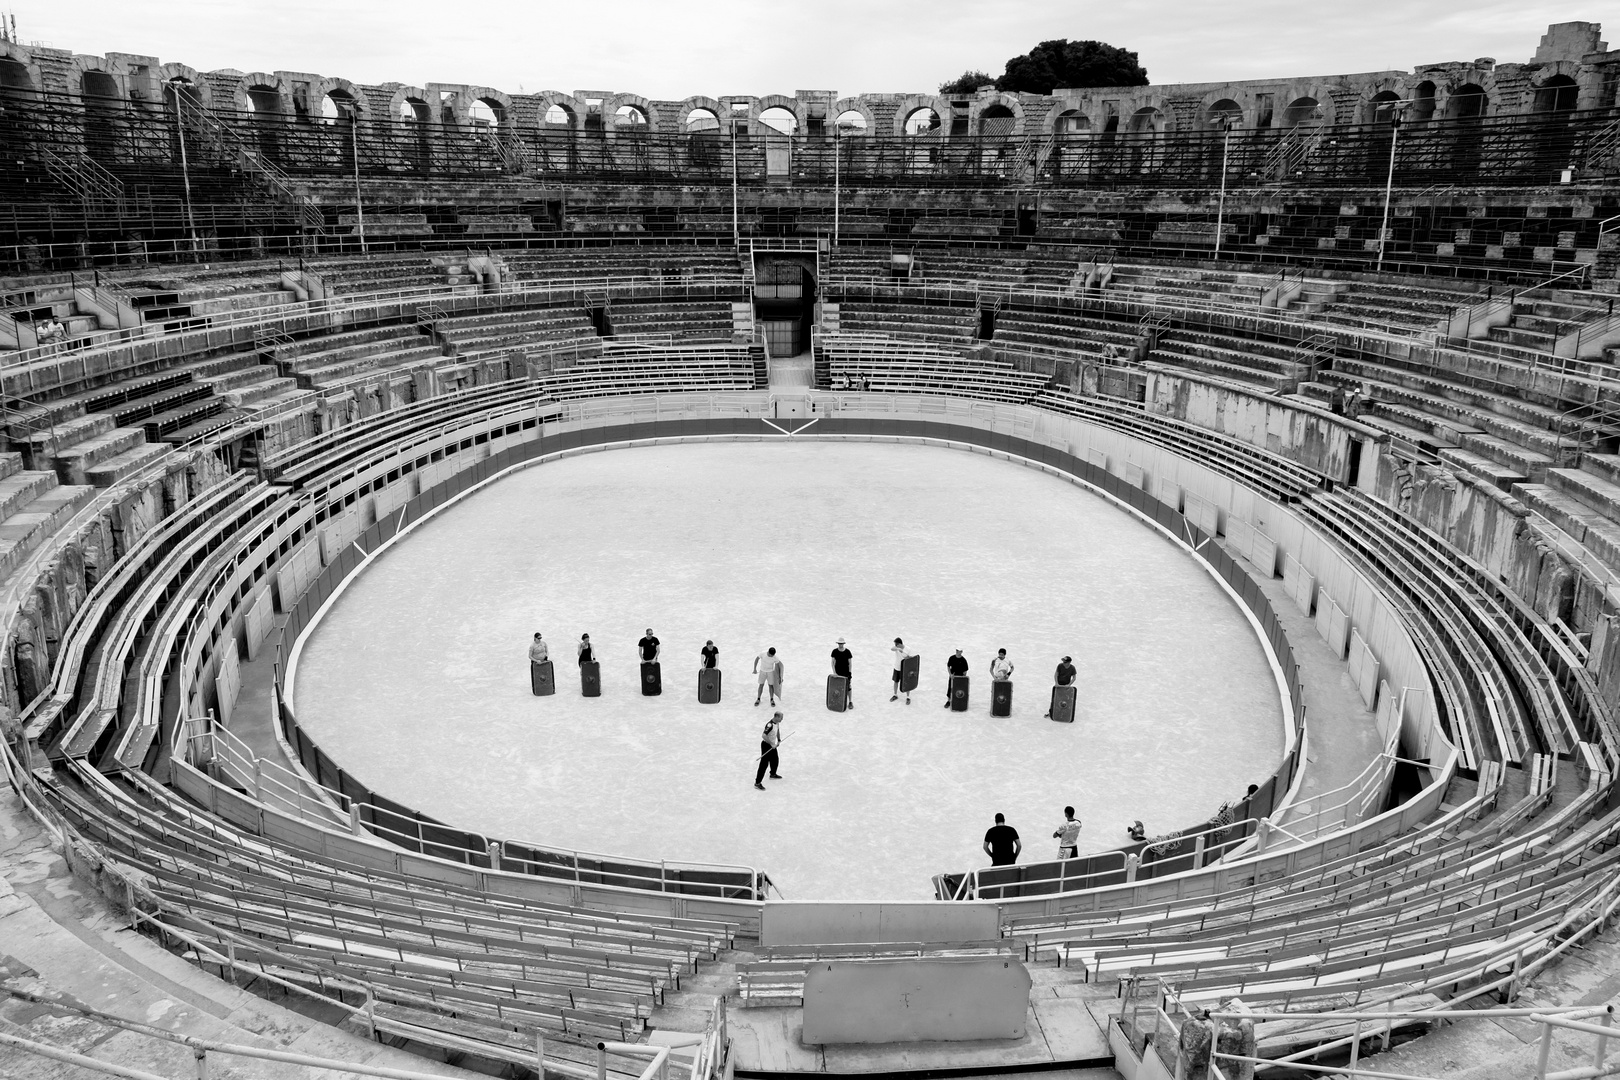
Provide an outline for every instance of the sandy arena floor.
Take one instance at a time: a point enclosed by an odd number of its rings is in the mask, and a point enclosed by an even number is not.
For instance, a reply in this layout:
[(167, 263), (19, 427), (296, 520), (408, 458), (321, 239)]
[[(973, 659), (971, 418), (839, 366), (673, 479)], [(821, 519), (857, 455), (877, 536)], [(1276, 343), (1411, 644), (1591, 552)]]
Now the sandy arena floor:
[[(925, 446), (804, 440), (639, 447), (571, 457), (512, 475), (425, 524), (378, 559), (333, 606), (304, 648), (294, 691), (299, 720), (334, 759), (381, 793), (455, 825), (504, 838), (639, 858), (741, 863), (765, 868), (789, 899), (926, 899), (931, 874), (988, 864), (978, 845), (998, 810), (1023, 834), (1026, 861), (1051, 858), (1065, 802), (1083, 819), (1082, 852), (1117, 847), (1133, 818), (1155, 831), (1191, 825), (1274, 770), (1283, 750), (1281, 706), (1262, 649), (1238, 608), (1191, 557), (1103, 499), (1042, 472), (972, 453)], [(774, 644), (785, 665), (783, 779), (751, 787), (766, 706), (754, 707), (753, 656)], [(1080, 716), (1073, 726), (1044, 721), (1054, 665), (1067, 652), (1079, 667)], [(854, 712), (833, 714), (823, 704), (830, 651), (841, 634), (855, 654)], [(922, 655), (922, 683), (910, 704), (889, 701), (892, 637)], [(664, 696), (641, 696), (635, 642), (649, 625), (663, 641)], [(944, 710), (945, 657), (960, 646), (970, 661), (974, 701), (966, 714)], [(1003, 646), (1016, 665), (1013, 716), (990, 717), (988, 661)], [(726, 695), (718, 706), (696, 702), (697, 651), (710, 636), (720, 648)], [(552, 645), (560, 692), (532, 697), (525, 650), (535, 629)], [(588, 631), (602, 660), (603, 696), (581, 698), (572, 649)]]

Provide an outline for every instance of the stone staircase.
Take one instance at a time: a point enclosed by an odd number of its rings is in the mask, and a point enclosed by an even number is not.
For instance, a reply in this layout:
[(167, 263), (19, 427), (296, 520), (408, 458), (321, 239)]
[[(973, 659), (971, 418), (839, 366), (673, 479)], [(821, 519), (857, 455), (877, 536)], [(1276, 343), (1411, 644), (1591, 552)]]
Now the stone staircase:
[(9, 576), (37, 545), (58, 530), (93, 493), (95, 488), (83, 485), (63, 485), (54, 471), (25, 468), (22, 453), (13, 451), (0, 453), (0, 577)]

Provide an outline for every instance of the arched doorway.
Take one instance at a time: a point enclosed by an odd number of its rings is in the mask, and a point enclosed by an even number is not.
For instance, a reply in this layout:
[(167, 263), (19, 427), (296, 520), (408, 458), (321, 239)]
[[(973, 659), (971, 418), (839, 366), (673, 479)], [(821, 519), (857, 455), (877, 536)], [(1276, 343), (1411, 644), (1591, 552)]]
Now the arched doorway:
[(1578, 85), (1574, 79), (1563, 75), (1555, 75), (1536, 87), (1532, 104), (1532, 111), (1538, 113), (1570, 112), (1576, 108), (1578, 99)]
[(108, 73), (94, 70), (82, 73), (81, 95), (84, 112), (84, 130), (85, 148), (87, 155), (106, 166), (116, 159), (116, 147), (120, 132), (120, 115), (123, 105), (116, 80)]
[(248, 87), (246, 93), (250, 127), (259, 153), (268, 161), (279, 162), (281, 155), (281, 128), (283, 120), (282, 97), (276, 88), (262, 85)]
[(1060, 113), (1054, 121), (1052, 149), (1049, 161), (1049, 174), (1057, 178), (1078, 178), (1087, 174), (1090, 168), (1091, 124), (1090, 117), (1078, 110), (1071, 109)]
[(1481, 161), (1481, 136), (1480, 123), (1487, 110), (1488, 100), (1484, 89), (1476, 84), (1464, 84), (1453, 91), (1446, 104), (1444, 117), (1453, 122), (1450, 129), (1452, 169), (1465, 174), (1478, 173)]
[(1363, 158), (1364, 174), (1371, 180), (1387, 178), (1390, 166), (1389, 159), (1391, 151), (1397, 146), (1396, 126), (1406, 119), (1397, 103), (1402, 100), (1399, 94), (1386, 90), (1374, 95), (1365, 103), (1364, 122), (1370, 129), (1367, 135)]
[(1539, 116), (1542, 122), (1537, 131), (1534, 145), (1538, 169), (1551, 180), (1551, 175), (1575, 166), (1575, 134), (1567, 115), (1576, 109), (1579, 89), (1575, 79), (1562, 75), (1554, 75), (1535, 88), (1531, 111)]
[(986, 137), (1005, 137), (1012, 134), (1017, 119), (1012, 110), (1003, 104), (994, 104), (983, 110), (979, 115), (979, 135)]

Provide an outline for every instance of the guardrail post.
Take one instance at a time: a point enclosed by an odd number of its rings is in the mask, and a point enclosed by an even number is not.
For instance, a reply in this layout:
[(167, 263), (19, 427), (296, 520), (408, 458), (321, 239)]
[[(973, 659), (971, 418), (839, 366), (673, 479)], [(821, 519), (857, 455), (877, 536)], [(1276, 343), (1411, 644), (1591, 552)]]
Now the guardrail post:
[(350, 800), (348, 808), (349, 814), (349, 823), (351, 832), (355, 835), (363, 835), (363, 829), (358, 802)]
[[(1608, 1035), (1599, 1035), (1597, 1039), (1597, 1044), (1594, 1057), (1594, 1068), (1601, 1070), (1605, 1061), (1608, 1039)], [(1609, 1004), (1599, 1023), (1605, 1028), (1612, 1027), (1614, 1018), (1614, 1006)]]
[(1545, 1080), (1549, 1058), (1553, 1032), (1553, 1027), (1550, 1021), (1543, 1021), (1543, 1031), (1539, 1049), (1535, 1077), (1539, 1080)]
[(597, 1057), (597, 1076), (598, 1080), (607, 1080), (607, 1060), (605, 1044), (600, 1042), (597, 1045), (598, 1056)]
[(374, 994), (370, 985), (365, 985), (364, 1007), (370, 1036), (373, 1041), (378, 1041), (378, 1033), (376, 1025), (374, 1008), (375, 1000)]
[(194, 1055), (197, 1080), (208, 1080), (209, 1073), (206, 1048), (200, 1047), (194, 1047)]
[(543, 1032), (537, 1031), (535, 1037), (536, 1070), (539, 1080), (544, 1080), (545, 1050), (545, 1040)]

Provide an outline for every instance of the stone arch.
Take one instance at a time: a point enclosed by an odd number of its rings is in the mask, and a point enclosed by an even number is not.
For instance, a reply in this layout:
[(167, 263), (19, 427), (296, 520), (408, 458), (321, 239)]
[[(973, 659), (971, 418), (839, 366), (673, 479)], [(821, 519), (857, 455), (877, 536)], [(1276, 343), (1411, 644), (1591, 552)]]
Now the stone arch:
[(68, 95), (82, 99), (87, 96), (104, 100), (125, 100), (127, 96), (127, 73), (116, 69), (119, 65), (114, 65), (98, 57), (82, 56), (74, 59), (68, 70), (64, 72)]
[(178, 80), (187, 88), (186, 92), (188, 101), (202, 108), (209, 108), (211, 103), (211, 90), (198, 71), (190, 66), (178, 63), (170, 63), (159, 66), (158, 79), (163, 85), (169, 85)]
[(1229, 123), (1235, 132), (1248, 125), (1249, 119), (1242, 103), (1232, 96), (1220, 95), (1206, 95), (1214, 99), (1202, 102), (1198, 111), (1198, 121), (1201, 128), (1219, 132), (1226, 131)]
[(1489, 115), (1491, 102), (1488, 89), (1479, 82), (1465, 82), (1448, 89), (1441, 107), (1445, 119), (1476, 119)]
[(947, 126), (951, 113), (949, 103), (943, 96), (915, 94), (903, 97), (898, 103), (894, 114), (893, 133), (896, 137), (904, 137), (907, 120), (915, 113), (923, 109), (930, 109), (939, 119), (941, 127), (931, 135), (944, 135), (948, 130)]
[(1576, 76), (1580, 65), (1565, 61), (1545, 66), (1531, 81), (1531, 95), (1530, 111), (1539, 113), (1571, 111), (1578, 107), (1580, 88)]
[(850, 112), (859, 114), (865, 120), (865, 129), (859, 132), (842, 132), (845, 137), (877, 134), (877, 128), (875, 114), (863, 97), (850, 97), (838, 100), (833, 106), (831, 118), (836, 126), (839, 118)]
[(1125, 126), (1125, 130), (1131, 134), (1141, 136), (1158, 135), (1165, 131), (1168, 121), (1166, 114), (1157, 105), (1143, 105), (1132, 112)]
[(712, 114), (715, 118), (716, 125), (712, 132), (718, 133), (724, 111), (720, 102), (716, 99), (700, 95), (695, 95), (682, 100), (673, 116), (660, 115), (661, 122), (668, 126), (668, 130), (679, 133), (689, 133), (689, 118), (694, 111), (703, 110)]
[(1414, 104), (1409, 108), (1407, 120), (1420, 122), (1431, 120), (1435, 114), (1437, 86), (1433, 80), (1425, 79), (1419, 81), (1411, 87), (1409, 95)]
[(408, 109), (411, 114), (410, 119), (414, 122), (426, 124), (432, 121), (432, 113), (427, 91), (420, 87), (400, 85), (396, 87), (391, 96), (388, 107), (388, 120), (393, 121), (406, 119), (405, 114)]
[(18, 93), (37, 92), (43, 87), (42, 74), (31, 53), (20, 45), (7, 41), (0, 41), (0, 91)]
[(470, 86), (453, 96), (453, 113), (456, 124), (469, 125), (474, 121), (473, 109), (475, 104), (481, 103), (487, 107), (494, 116), (496, 130), (508, 130), (514, 122), (513, 102), (510, 96), (501, 91), (486, 87)]
[(780, 134), (780, 132), (761, 121), (760, 117), (767, 109), (780, 108), (792, 114), (795, 121), (795, 135), (803, 135), (807, 127), (806, 119), (801, 103), (795, 98), (779, 95), (766, 95), (753, 101), (747, 114), (750, 134), (762, 136)]
[(1394, 103), (1405, 100), (1399, 92), (1393, 89), (1385, 89), (1364, 96), (1361, 106), (1361, 114), (1360, 121), (1365, 124), (1388, 124), (1398, 117), (1402, 118)]
[[(238, 112), (291, 118), (293, 114), (291, 87), (287, 80), (271, 73), (256, 72), (242, 76), (235, 87), (233, 105)], [(271, 105), (274, 98), (274, 108), (262, 107)]]
[[(543, 130), (580, 130), (583, 126), (583, 122), (588, 110), (585, 101), (577, 96), (555, 91), (545, 91), (535, 95), (537, 124)], [(554, 107), (562, 109), (567, 115), (567, 122), (561, 124), (548, 120), (548, 115)]]
[(1299, 126), (1325, 125), (1331, 122), (1328, 116), (1328, 106), (1319, 98), (1307, 93), (1292, 97), (1281, 109), (1279, 126), (1286, 130)]
[(1093, 133), (1099, 129), (1097, 118), (1084, 110), (1084, 102), (1074, 101), (1058, 101), (1047, 113), (1041, 123), (1043, 135), (1073, 135)]
[(603, 106), (604, 116), (616, 116), (621, 108), (628, 107), (638, 110), (645, 118), (646, 124), (642, 131), (659, 131), (663, 117), (647, 98), (633, 93), (619, 93), (608, 99)]
[(341, 105), (346, 103), (358, 121), (369, 122), (371, 119), (371, 107), (369, 101), (356, 85), (346, 79), (334, 77), (320, 79), (312, 88), (312, 99), (318, 103), (324, 102), (327, 97), (331, 97)]
[[(969, 106), (969, 130), (975, 134), (986, 135), (1016, 136), (1023, 133), (1026, 118), (1024, 108), (1015, 95), (998, 92), (971, 99)], [(1011, 117), (1012, 122), (1008, 130), (985, 131), (985, 119), (996, 116)]]

